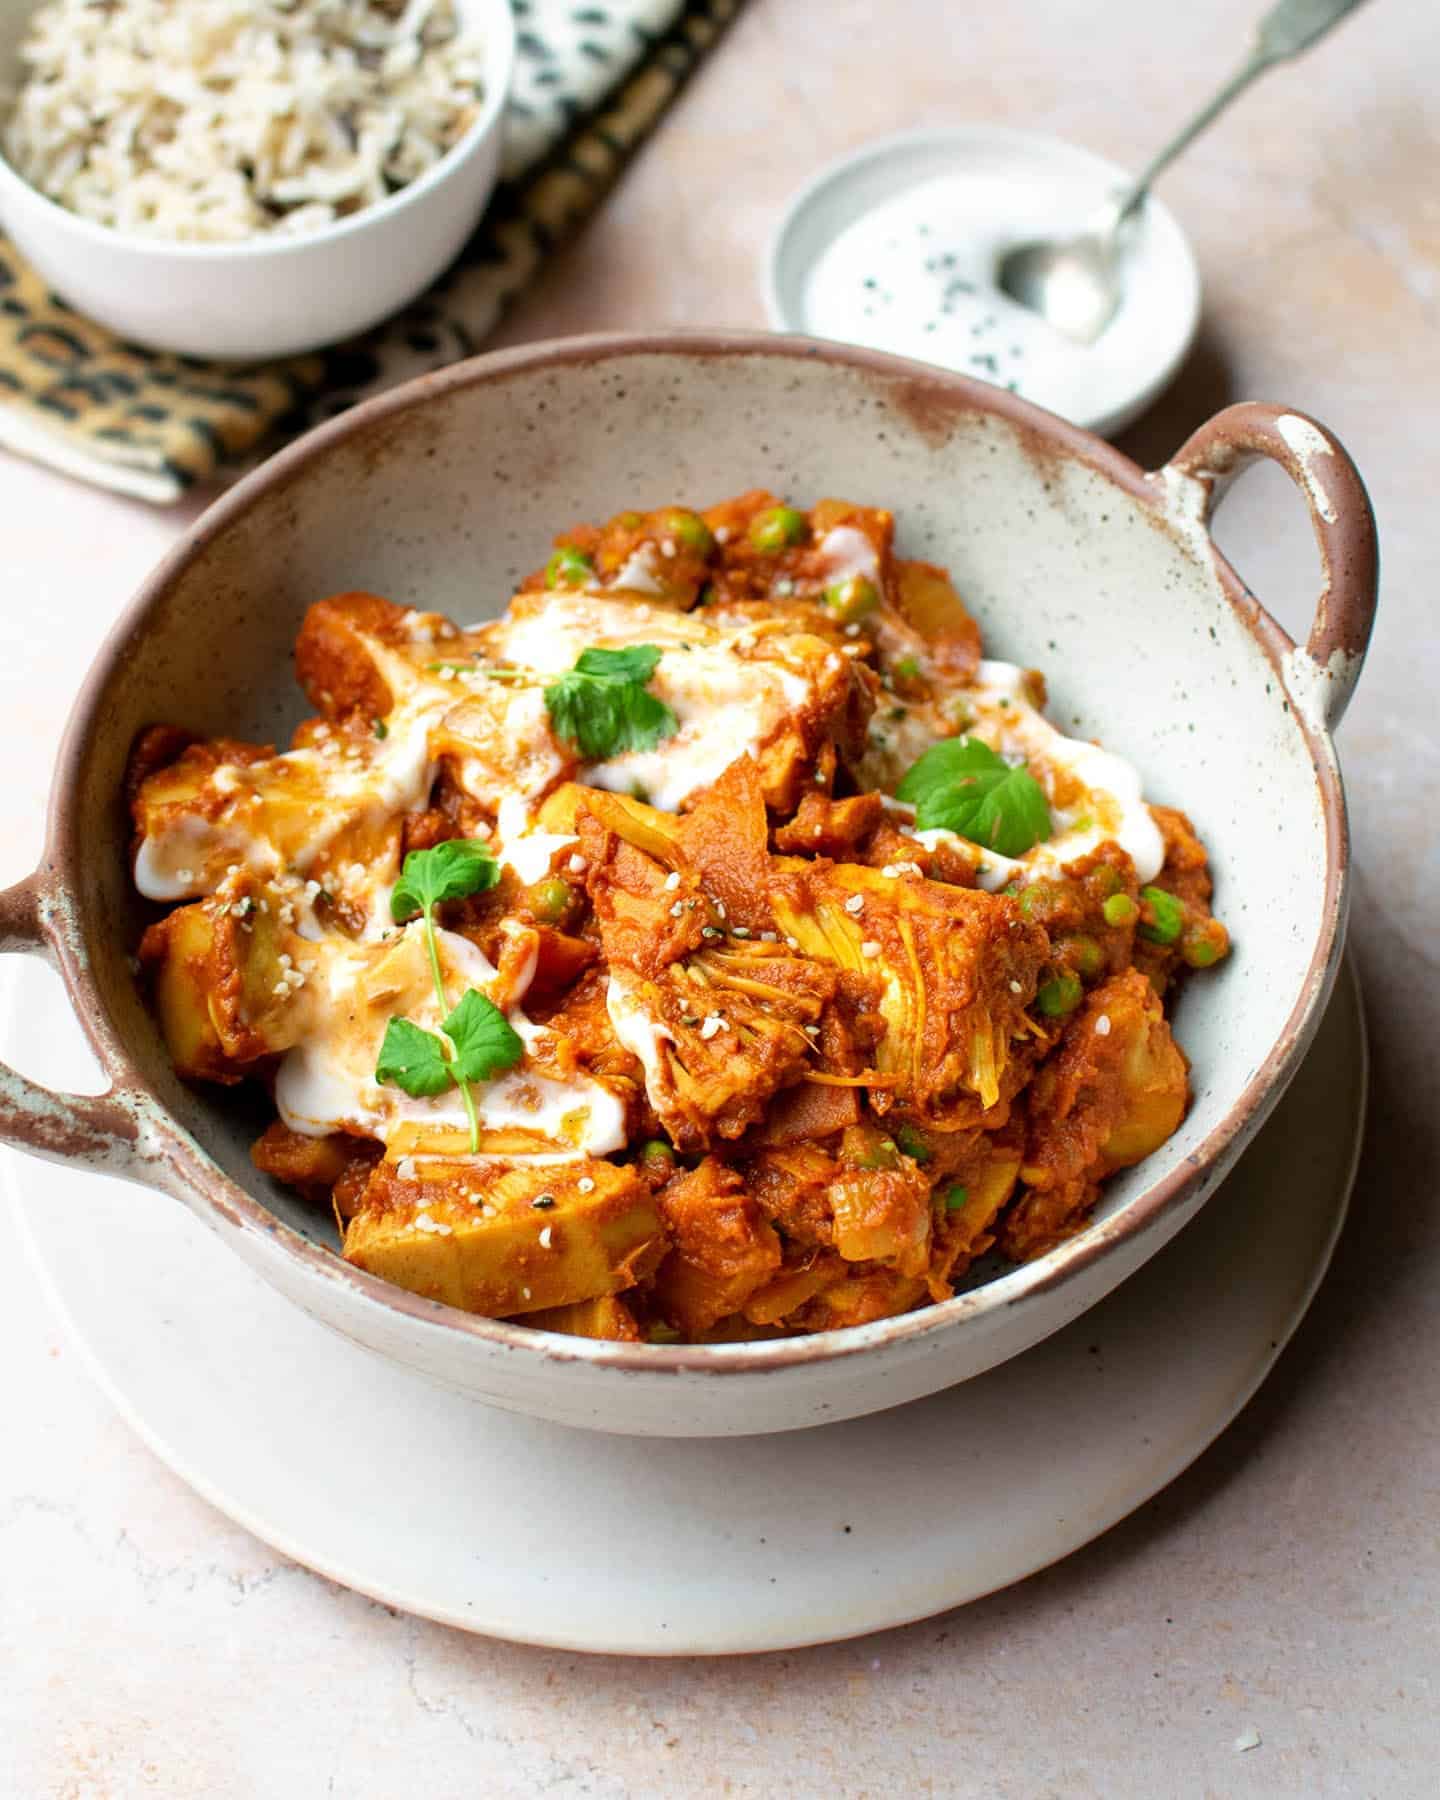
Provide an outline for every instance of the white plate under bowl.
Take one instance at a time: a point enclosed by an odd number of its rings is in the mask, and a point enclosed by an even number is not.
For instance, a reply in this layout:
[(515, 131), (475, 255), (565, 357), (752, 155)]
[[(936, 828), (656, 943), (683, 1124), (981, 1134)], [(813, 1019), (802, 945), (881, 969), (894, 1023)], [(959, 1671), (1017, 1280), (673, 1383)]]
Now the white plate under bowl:
[[(1346, 973), (1306, 1061), (1270, 1122), (1196, 1220), (1133, 1277), (1074, 1324), (1014, 1360), (934, 1398), (851, 1422), (773, 1437), (680, 1441), (608, 1437), (485, 1408), (348, 1344), (267, 1287), (172, 1199), (109, 1180), (4, 1155), (5, 1184), (36, 1270), (108, 1395), (150, 1448), (217, 1508), (293, 1559), (382, 1602), (474, 1632), (565, 1649), (641, 1654), (740, 1653), (838, 1640), (932, 1615), (1018, 1580), (1097, 1536), (1163, 1487), (1220, 1433), (1258, 1386), (1311, 1300), (1346, 1212), (1365, 1108), (1366, 1051), (1357, 987)], [(14, 981), (0, 1051), (44, 1079), (72, 1078), (86, 1053), (46, 971), (22, 964)]]
[[(1010, 200), (1005, 225), (998, 232), (981, 226), (966, 237), (987, 267), (1012, 243), (1077, 233), (1110, 197), (1127, 186), (1132, 176), (1116, 164), (1063, 140), (989, 124), (908, 132), (875, 141), (823, 169), (791, 202), (770, 244), (763, 276), (769, 321), (780, 330), (846, 340), (926, 360), (1017, 391), (1084, 428), (1111, 436), (1137, 417), (1174, 377), (1193, 341), (1200, 317), (1201, 283), (1189, 241), (1171, 211), (1152, 195), (1134, 228), (1125, 269), (1125, 295), (1114, 321), (1096, 344), (1084, 348), (1065, 342), (1003, 294), (986, 295), (983, 333), (972, 340), (967, 330), (946, 355), (912, 312), (912, 329), (897, 326), (909, 307), (878, 307), (872, 320), (857, 316), (849, 330), (838, 330), (814, 283), (839, 239), (867, 215), (941, 178), (1002, 183)], [(881, 287), (904, 273), (902, 244), (893, 258), (877, 259)], [(1062, 384), (1056, 378), (1063, 365), (1071, 371)]]

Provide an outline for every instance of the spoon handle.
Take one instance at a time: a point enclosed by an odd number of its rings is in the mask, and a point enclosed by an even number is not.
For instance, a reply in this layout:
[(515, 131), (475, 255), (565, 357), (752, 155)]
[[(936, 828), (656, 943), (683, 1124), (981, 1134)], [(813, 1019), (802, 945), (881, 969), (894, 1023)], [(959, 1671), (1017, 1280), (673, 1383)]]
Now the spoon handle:
[(1233, 100), (1270, 67), (1301, 54), (1361, 4), (1363, 0), (1279, 0), (1256, 26), (1249, 56), (1209, 102), (1156, 155), (1118, 203), (1116, 224), (1131, 216), (1141, 205), (1156, 177), (1230, 105)]

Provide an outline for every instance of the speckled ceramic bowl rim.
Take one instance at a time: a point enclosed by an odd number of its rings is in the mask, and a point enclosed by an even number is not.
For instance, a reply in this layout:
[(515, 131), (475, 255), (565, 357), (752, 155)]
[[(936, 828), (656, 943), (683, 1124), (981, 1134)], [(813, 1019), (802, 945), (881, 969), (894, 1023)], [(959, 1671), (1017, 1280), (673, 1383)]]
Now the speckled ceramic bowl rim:
[[(1329, 732), (1358, 673), (1373, 618), (1376, 556), (1369, 501), (1344, 449), (1305, 416), (1258, 405), (1233, 406), (1199, 429), (1165, 469), (1152, 476), (1111, 446), (1002, 390), (944, 370), (857, 348), (762, 333), (597, 334), (484, 355), (399, 387), (319, 427), (251, 473), (203, 515), (149, 577), (106, 639), (73, 708), (54, 777), (46, 855), (38, 873), (0, 897), (0, 929), (12, 948), (41, 946), (54, 954), (70, 998), (115, 1089), (99, 1100), (67, 1099), (65, 1117), (43, 1116), (32, 1099), (28, 1129), (9, 1132), (20, 1147), (105, 1168), (105, 1149), (120, 1148), (111, 1170), (168, 1190), (240, 1231), (271, 1236), (321, 1283), (338, 1283), (394, 1314), (558, 1363), (580, 1361), (617, 1370), (738, 1374), (857, 1355), (878, 1346), (951, 1331), (967, 1320), (1062, 1288), (1118, 1244), (1152, 1228), (1182, 1203), (1236, 1140), (1258, 1128), (1309, 1041), (1338, 966), (1349, 844), (1343, 796)], [(1178, 533), (1165, 497), (1179, 477), (1212, 496), (1244, 461), (1263, 455), (1282, 462), (1309, 497), (1327, 582), (1308, 653), (1320, 692), (1327, 672), (1337, 683), (1330, 707), (1303, 702), (1294, 664), (1296, 645), (1210, 545), (1225, 596), (1276, 672), (1276, 703), (1294, 714), (1313, 765), (1327, 836), (1323, 921), (1299, 996), (1277, 1040), (1222, 1120), (1181, 1165), (1134, 1197), (1114, 1219), (1100, 1222), (1038, 1259), (951, 1300), (869, 1324), (797, 1338), (712, 1346), (652, 1346), (563, 1337), (506, 1321), (470, 1315), (370, 1276), (281, 1222), (257, 1198), (228, 1177), (143, 1081), (103, 1004), (69, 895), (84, 850), (77, 794), (90, 739), (116, 670), (135, 653), (144, 622), (176, 579), (261, 498), (292, 486), (338, 445), (465, 388), (638, 355), (707, 359), (768, 357), (826, 363), (870, 379), (938, 447), (956, 419), (979, 412), (1004, 419), (1039, 462), (1079, 461), (1149, 507), (1157, 529)], [(1313, 476), (1280, 440), (1275, 423), (1283, 416), (1321, 434), (1338, 463), (1317, 503)]]

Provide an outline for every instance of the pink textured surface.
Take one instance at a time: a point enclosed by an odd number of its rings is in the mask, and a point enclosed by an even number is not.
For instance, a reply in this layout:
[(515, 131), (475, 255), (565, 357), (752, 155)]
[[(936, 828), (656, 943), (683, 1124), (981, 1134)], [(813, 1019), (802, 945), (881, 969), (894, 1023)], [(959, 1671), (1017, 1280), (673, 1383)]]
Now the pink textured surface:
[[(1208, 292), (1201, 344), (1177, 386), (1125, 441), (1144, 462), (1160, 462), (1206, 414), (1237, 396), (1282, 400), (1318, 415), (1344, 439), (1372, 485), (1388, 572), (1378, 642), (1342, 734), (1359, 864), (1353, 934), (1371, 1022), (1375, 1101), (1357, 1201), (1330, 1277), (1295, 1343), (1240, 1422), (1158, 1501), (1062, 1566), (957, 1615), (839, 1648), (725, 1664), (629, 1664), (510, 1649), (397, 1617), (288, 1565), (197, 1501), (112, 1418), (9, 1258), (0, 1270), (0, 1337), (9, 1401), (0, 1478), (0, 1791), (31, 1796), (338, 1794), (530, 1795), (548, 1786), (579, 1795), (1421, 1795), (1432, 1791), (1440, 1662), (1440, 1357), (1440, 965), (1435, 954), (1440, 752), (1426, 697), (1440, 676), (1433, 602), (1433, 456), (1424, 447), (1440, 383), (1440, 124), (1432, 94), (1440, 20), (1428, 6), (1368, 7), (1302, 67), (1275, 74), (1177, 168), (1164, 191), (1194, 238)], [(823, 160), (880, 131), (976, 117), (1053, 130), (1135, 163), (1237, 51), (1258, 0), (1187, 9), (1051, 0), (941, 11), (925, 0), (892, 0), (882, 28), (864, 0), (757, 0), (661, 130), (596, 225), (504, 328), (503, 341), (624, 325), (761, 324), (756, 260), (789, 192)], [(0, 738), (12, 776), (0, 793), (4, 880), (24, 874), (39, 852), (44, 780), (64, 710), (106, 622), (183, 523), (9, 461), (0, 466), (9, 603), (0, 613)], [(1315, 561), (1299, 505), (1279, 475), (1249, 474), (1221, 513), (1220, 537), (1252, 584), (1293, 631), (1307, 624)]]

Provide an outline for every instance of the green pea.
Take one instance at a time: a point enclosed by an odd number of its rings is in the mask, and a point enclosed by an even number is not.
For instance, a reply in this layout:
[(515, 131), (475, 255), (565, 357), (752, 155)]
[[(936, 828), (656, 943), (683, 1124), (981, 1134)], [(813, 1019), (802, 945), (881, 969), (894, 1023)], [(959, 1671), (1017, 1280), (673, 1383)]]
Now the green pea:
[(675, 509), (663, 514), (661, 521), (661, 528), (664, 534), (672, 538), (686, 549), (707, 557), (714, 547), (714, 536), (706, 522), (695, 512), (683, 509)]
[(545, 567), (546, 586), (551, 588), (582, 586), (595, 569), (591, 558), (574, 546), (565, 545), (560, 547), (552, 554)]
[(1106, 863), (1096, 867), (1089, 879), (1093, 891), (1103, 898), (1112, 896), (1120, 892), (1122, 884), (1120, 875), (1113, 865)]
[(1190, 967), (1201, 969), (1209, 967), (1219, 960), (1222, 952), (1220, 943), (1212, 936), (1199, 932), (1186, 937), (1182, 943), (1181, 952), (1183, 959)]
[(556, 923), (566, 914), (574, 897), (574, 890), (561, 878), (552, 876), (537, 883), (531, 890), (530, 898), (531, 910), (536, 918), (546, 923)]
[(875, 610), (880, 604), (879, 593), (873, 581), (863, 576), (853, 576), (825, 588), (823, 599), (826, 607), (839, 622), (847, 624), (857, 622)]
[(1133, 924), (1139, 915), (1139, 909), (1134, 900), (1124, 893), (1114, 893), (1103, 901), (1102, 911), (1105, 922), (1110, 926), (1119, 928)]
[(756, 514), (748, 528), (749, 541), (756, 550), (768, 554), (775, 554), (802, 543), (808, 532), (808, 522), (804, 514), (792, 508), (781, 506)]
[(909, 682), (918, 679), (921, 673), (919, 661), (914, 655), (906, 655), (898, 660), (894, 666), (894, 673), (896, 677), (903, 681)]
[(1086, 936), (1076, 936), (1066, 940), (1063, 949), (1076, 970), (1082, 977), (1091, 978), (1098, 974), (1104, 965), (1104, 956), (1100, 946), (1093, 938)]
[(1074, 1011), (1083, 998), (1083, 987), (1074, 975), (1060, 974), (1043, 983), (1038, 990), (1036, 1003), (1040, 1011), (1048, 1017), (1063, 1017)]
[(930, 1160), (932, 1153), (927, 1141), (922, 1133), (911, 1125), (902, 1125), (896, 1133), (896, 1141), (902, 1153), (921, 1165)]
[(1030, 919), (1053, 908), (1059, 897), (1058, 889), (1051, 883), (1037, 879), (1023, 888), (1019, 896), (1020, 909), (1024, 917)]
[(675, 1154), (672, 1147), (667, 1141), (658, 1138), (645, 1141), (639, 1152), (639, 1161), (654, 1171), (668, 1171), (675, 1166)]
[(945, 1204), (947, 1211), (956, 1211), (964, 1207), (968, 1200), (968, 1188), (957, 1184), (949, 1189), (945, 1196)]
[(1139, 935), (1149, 941), (1163, 945), (1173, 944), (1180, 936), (1185, 924), (1185, 909), (1182, 902), (1166, 891), (1154, 886), (1141, 888), (1140, 898), (1151, 908), (1152, 917), (1151, 922), (1139, 924)]

